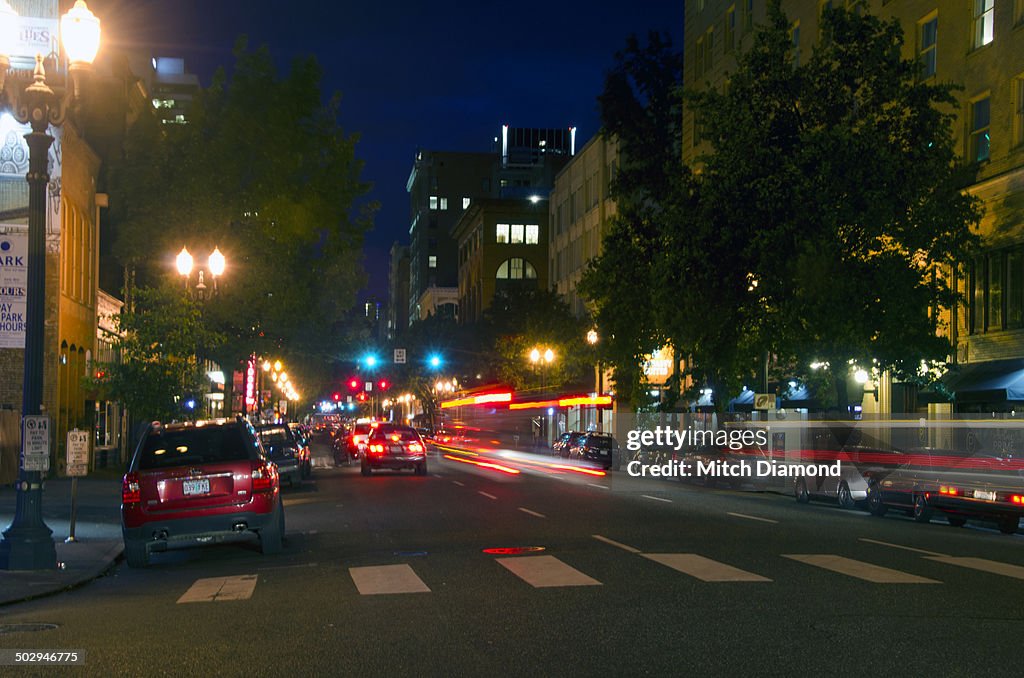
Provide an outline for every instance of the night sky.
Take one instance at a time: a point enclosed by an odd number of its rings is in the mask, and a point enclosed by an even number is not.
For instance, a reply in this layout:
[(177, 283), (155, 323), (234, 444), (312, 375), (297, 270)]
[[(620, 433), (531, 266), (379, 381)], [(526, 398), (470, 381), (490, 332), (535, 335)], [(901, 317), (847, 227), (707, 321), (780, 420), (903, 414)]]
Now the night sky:
[(151, 49), (158, 56), (181, 56), (206, 86), (218, 66), (232, 64), (231, 50), (237, 36), (246, 33), (252, 46), (267, 44), (283, 69), (295, 55), (315, 54), (324, 71), (324, 93), (342, 92), (340, 123), (346, 132), (360, 134), (357, 153), (365, 162), (363, 177), (374, 185), (371, 197), (382, 204), (368, 238), (365, 265), (370, 275), (370, 294), (386, 297), (388, 251), (394, 241), (408, 243), (409, 203), (405, 187), (416, 149), (488, 151), (503, 122), (516, 127), (577, 127), (577, 149), (599, 130), (598, 96), (606, 73), (630, 33), (644, 35), (652, 29), (671, 33), (674, 45), (682, 44), (683, 0), (626, 0), (571, 3), (522, 0), (507, 3), (438, 1), (432, 2), (271, 2), (256, 0), (90, 0), (90, 6), (103, 22), (104, 39), (116, 46)]

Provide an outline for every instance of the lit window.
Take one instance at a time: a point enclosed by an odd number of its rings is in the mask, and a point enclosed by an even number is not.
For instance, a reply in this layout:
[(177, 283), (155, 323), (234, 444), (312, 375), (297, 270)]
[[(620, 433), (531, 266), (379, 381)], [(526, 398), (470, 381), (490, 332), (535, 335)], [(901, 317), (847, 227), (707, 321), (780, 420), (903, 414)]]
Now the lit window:
[(433, 269), (437, 267), (437, 255), (428, 255), (428, 267)]
[(974, 47), (976, 48), (989, 44), (993, 39), (994, 0), (974, 0)]
[(523, 279), (523, 268), (524, 260), (521, 258), (514, 258), (510, 260), (509, 278), (514, 279)]
[(496, 243), (501, 244), (507, 244), (509, 241), (509, 224), (496, 224)]
[(529, 262), (522, 258), (512, 258), (503, 262), (499, 267), (495, 277), (500, 280), (521, 280), (526, 279), (533, 280), (537, 279), (537, 272), (533, 265)]
[(438, 209), (438, 196), (429, 196), (429, 209), (434, 210)]
[(463, 197), (462, 200), (462, 206), (463, 210), (467, 209), (470, 205), (471, 201), (471, 199), (467, 197)]
[(448, 208), (448, 199), (444, 197), (440, 197), (440, 210), (447, 210)]
[(920, 52), (919, 57), (922, 64), (922, 77), (927, 78), (935, 75), (936, 71), (936, 65), (937, 21), (937, 17), (934, 17), (929, 20), (921, 24), (920, 32)]
[(535, 224), (526, 224), (525, 239), (525, 244), (539, 244), (539, 225)]
[(970, 160), (978, 162), (989, 160), (990, 154), (990, 101), (989, 96), (975, 101), (971, 105)]
[(510, 242), (513, 244), (522, 244), (524, 241), (524, 224), (511, 224), (511, 238)]

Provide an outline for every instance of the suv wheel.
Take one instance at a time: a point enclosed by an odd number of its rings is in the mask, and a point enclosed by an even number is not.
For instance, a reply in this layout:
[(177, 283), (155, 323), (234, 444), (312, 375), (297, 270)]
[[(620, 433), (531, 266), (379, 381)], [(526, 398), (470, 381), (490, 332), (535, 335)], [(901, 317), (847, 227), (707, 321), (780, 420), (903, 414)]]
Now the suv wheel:
[(795, 486), (795, 498), (798, 503), (809, 503), (810, 499), (809, 492), (804, 478), (797, 478)]
[(881, 492), (877, 483), (871, 483), (868, 488), (867, 497), (868, 510), (872, 515), (880, 517), (885, 515), (888, 509), (882, 499)]
[(926, 523), (930, 522), (932, 511), (931, 507), (929, 507), (926, 499), (923, 494), (918, 494), (914, 496), (913, 511), (912, 517), (915, 521), (921, 523)]
[(128, 566), (134, 568), (143, 568), (148, 566), (149, 562), (149, 558), (148, 545), (146, 541), (138, 540), (125, 540), (125, 546), (124, 553)]
[(261, 553), (265, 555), (270, 555), (280, 553), (283, 549), (283, 538), (285, 527), (284, 511), (279, 499), (276, 519), (271, 519), (270, 524), (259, 531), (259, 537)]
[(364, 476), (371, 476), (371, 469), (369, 465), (364, 461), (361, 465), (361, 474)]
[(850, 489), (846, 481), (842, 481), (838, 489), (838, 502), (840, 507), (847, 510), (855, 508), (856, 503), (852, 496)]
[(1005, 534), (1013, 534), (1017, 532), (1019, 525), (1019, 516), (1003, 516), (998, 523), (998, 527), (1001, 532)]

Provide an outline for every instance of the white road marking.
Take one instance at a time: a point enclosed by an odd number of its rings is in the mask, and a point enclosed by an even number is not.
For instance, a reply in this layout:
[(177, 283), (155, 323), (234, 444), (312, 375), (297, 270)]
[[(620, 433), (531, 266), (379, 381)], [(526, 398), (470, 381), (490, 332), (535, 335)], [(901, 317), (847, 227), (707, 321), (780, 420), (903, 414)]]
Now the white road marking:
[(493, 500), (497, 500), (497, 497), (493, 495), (486, 492), (480, 491), (477, 492), (483, 496), (484, 496)]
[(461, 482), (456, 480), (453, 480), (452, 483), (458, 485), (456, 486), (465, 487), (464, 483)]
[(518, 507), (520, 511), (539, 518), (546, 518), (546, 515), (531, 510), (524, 507)]
[(1016, 565), (978, 558), (968, 557), (936, 556), (930, 556), (925, 559), (1005, 576), (1018, 579), (1024, 579), (1024, 567)]
[(600, 484), (592, 483), (587, 483), (589, 486), (602, 489), (609, 489), (608, 487)]
[(601, 583), (554, 557), (549, 555), (509, 558), (498, 558), (497, 562), (535, 588), (550, 587), (585, 586), (601, 585)]
[(727, 512), (727, 515), (758, 521), (774, 524), (778, 524), (779, 521), (740, 513), (731, 512)]
[(443, 476), (444, 475), (434, 473), (433, 476), (437, 478), (442, 478)]
[(669, 553), (660, 554), (639, 554), (646, 558), (706, 582), (771, 582), (771, 579), (695, 554)]
[(672, 500), (664, 498), (643, 494), (642, 497), (657, 501), (669, 503), (673, 503)]
[(349, 568), (349, 572), (358, 590), (361, 595), (368, 595), (430, 592), (429, 588), (415, 573), (409, 565), (405, 564), (394, 565), (359, 567)]
[(253, 574), (230, 577), (202, 578), (195, 581), (191, 587), (177, 600), (178, 604), (186, 603), (234, 600), (244, 600), (251, 597), (256, 586), (258, 575)]
[(892, 569), (835, 555), (825, 554), (783, 554), (784, 557), (828, 570), (874, 583), (905, 584), (940, 584), (938, 581)]
[(595, 534), (591, 536), (598, 540), (631, 553), (639, 554), (640, 550), (613, 540), (598, 534)]
[(893, 548), (919, 553), (929, 556), (944, 557), (944, 554), (925, 550), (882, 541), (880, 541), (868, 538), (860, 538), (860, 541), (887, 546)]

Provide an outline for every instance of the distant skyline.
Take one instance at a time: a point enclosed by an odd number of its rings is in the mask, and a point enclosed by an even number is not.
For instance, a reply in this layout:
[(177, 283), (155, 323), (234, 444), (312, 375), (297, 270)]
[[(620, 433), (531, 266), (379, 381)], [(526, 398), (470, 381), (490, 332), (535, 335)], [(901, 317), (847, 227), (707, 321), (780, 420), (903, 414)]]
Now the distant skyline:
[(598, 131), (600, 122), (597, 100), (605, 75), (630, 34), (645, 36), (651, 29), (669, 33), (677, 50), (683, 41), (683, 0), (599, 1), (580, 5), (575, 13), (556, 3), (526, 0), (513, 4), (456, 2), (445, 0), (429, 3), (273, 3), (262, 0), (90, 0), (90, 6), (103, 22), (104, 34), (115, 46), (151, 49), (155, 55), (184, 57), (187, 67), (207, 86), (216, 68), (233, 64), (232, 49), (238, 35), (247, 35), (251, 47), (267, 44), (282, 70), (294, 56), (314, 54), (322, 67), (325, 96), (341, 91), (340, 123), (347, 134), (358, 134), (357, 156), (365, 162), (362, 178), (374, 185), (370, 198), (381, 203), (365, 248), (369, 287), (362, 295), (386, 299), (389, 249), (395, 241), (408, 243), (409, 201), (405, 188), (416, 149), (489, 151), (502, 123), (518, 127), (577, 127), (577, 151)]

